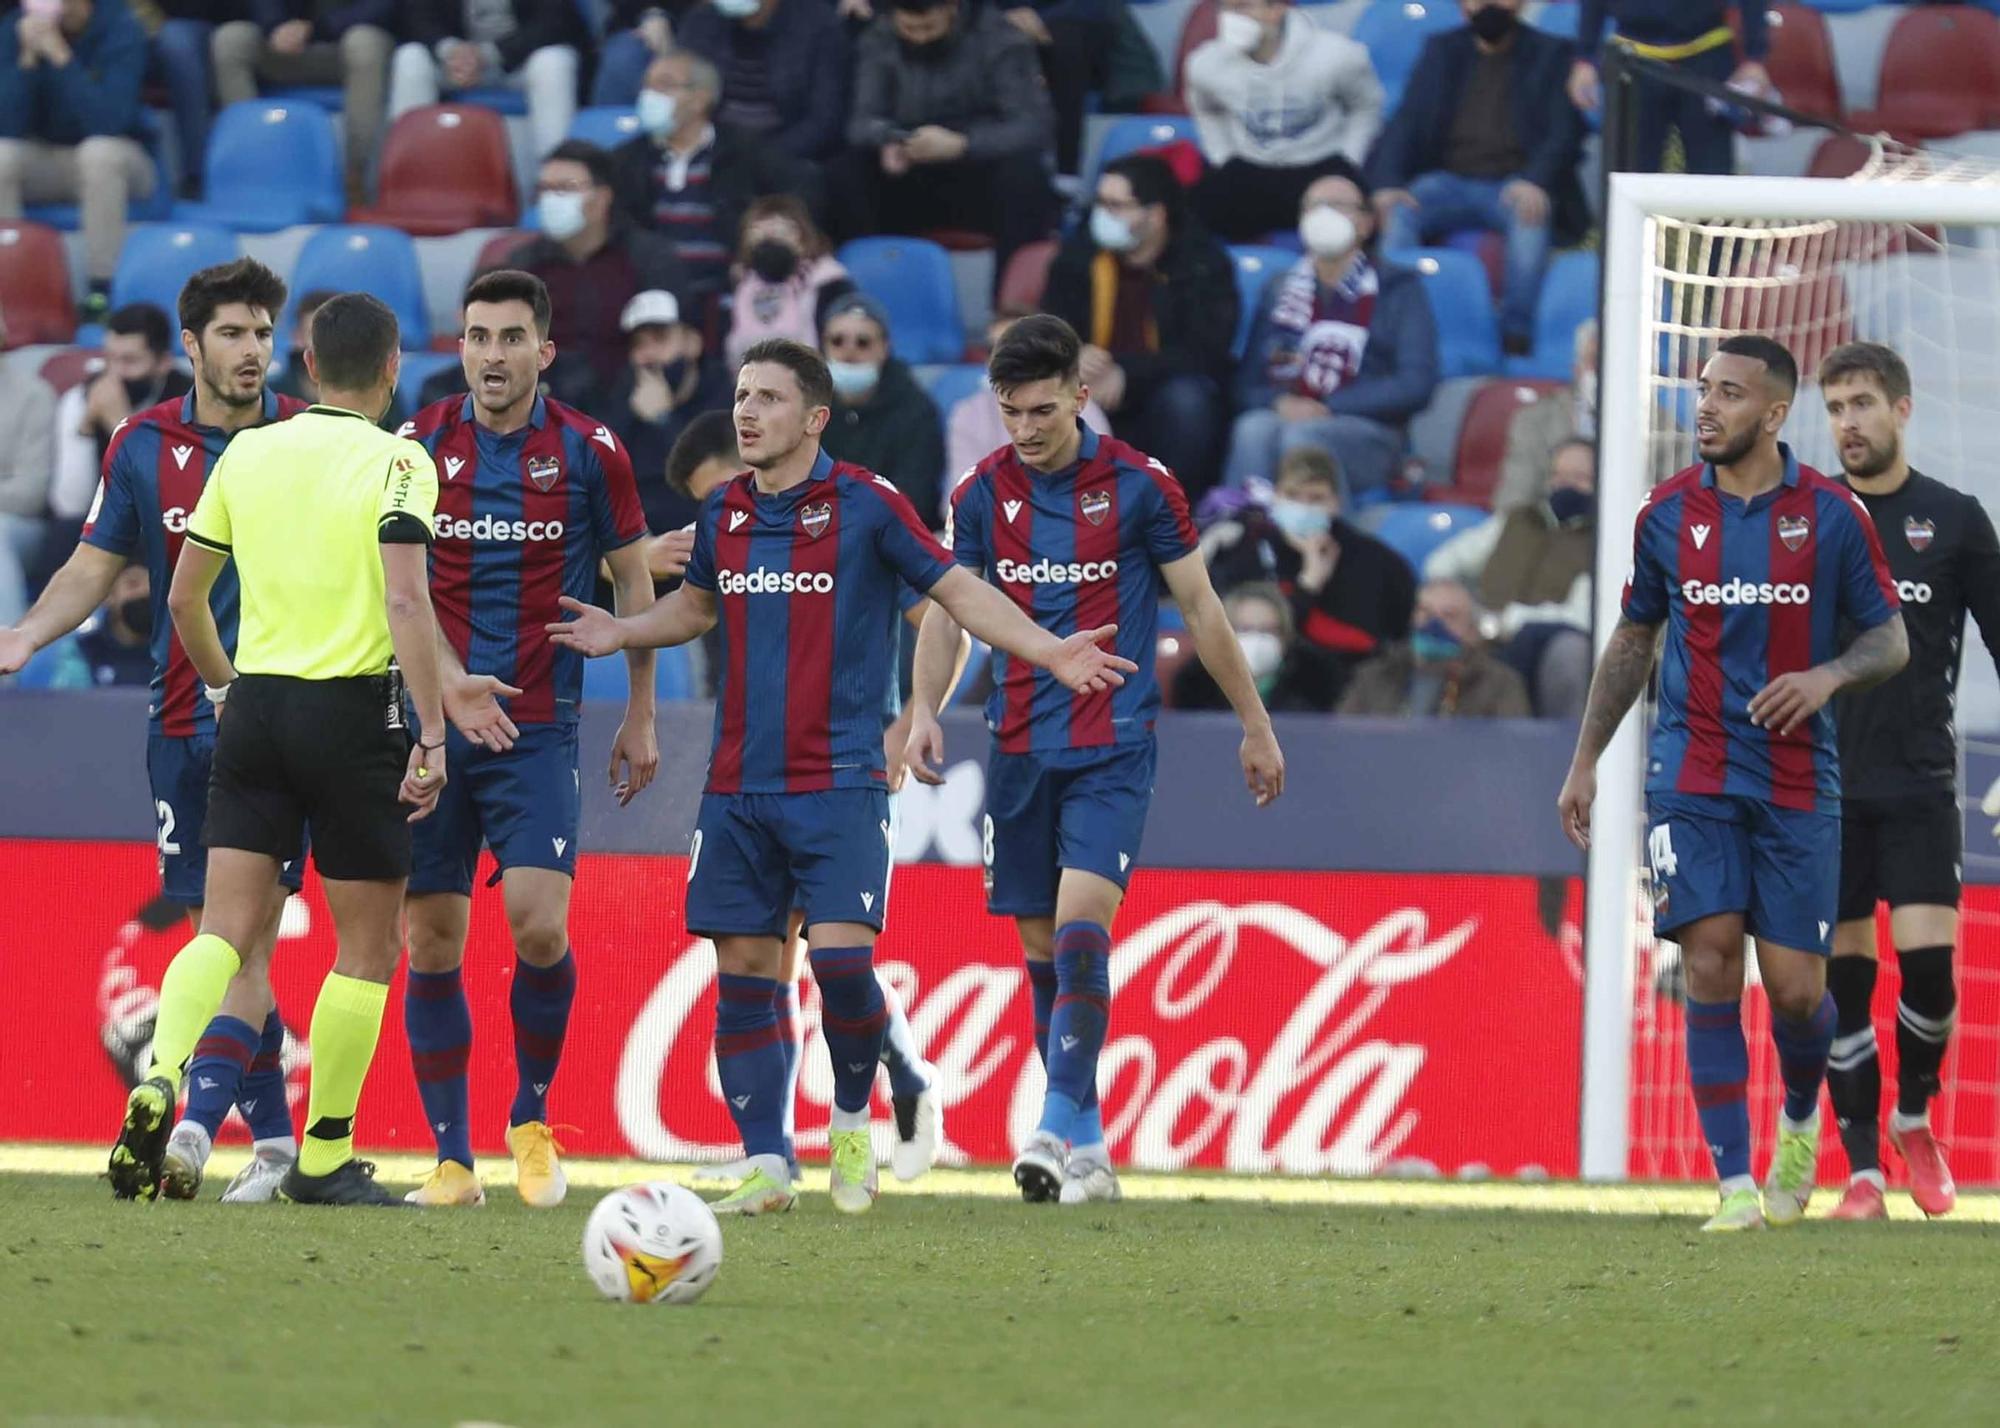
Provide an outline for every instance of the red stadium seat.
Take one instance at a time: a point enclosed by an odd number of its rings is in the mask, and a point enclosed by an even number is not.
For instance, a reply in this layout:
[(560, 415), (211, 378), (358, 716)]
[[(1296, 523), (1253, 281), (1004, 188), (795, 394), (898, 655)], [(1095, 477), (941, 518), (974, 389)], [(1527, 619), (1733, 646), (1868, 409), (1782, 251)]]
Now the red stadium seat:
[(510, 231), (495, 235), (484, 243), (476, 256), (472, 271), (474, 276), (506, 266), (513, 253), (534, 239), (538, 235), (527, 231)]
[(16, 220), (0, 222), (0, 308), (5, 315), (9, 347), (69, 342), (74, 335), (76, 326), (66, 254), (60, 235), (53, 229), (37, 223)]
[(1824, 139), (1815, 150), (1808, 168), (1807, 176), (1817, 178), (1844, 178), (1852, 175), (1864, 167), (1873, 156), (1874, 149), (1867, 141), (1848, 135), (1836, 134)]
[(1173, 91), (1176, 96), (1184, 96), (1186, 63), (1193, 50), (1216, 36), (1218, 29), (1219, 7), (1215, 0), (1197, 0), (1183, 27), (1174, 63)]
[(1012, 256), (998, 288), (997, 303), (998, 307), (1020, 307), (1032, 311), (1040, 310), (1050, 268), (1059, 246), (1055, 240), (1044, 240), (1023, 246)]
[(1917, 138), (1943, 137), (1976, 130), (2000, 128), (2000, 17), (1968, 5), (1941, 5), (1908, 10), (1898, 19), (1885, 44), (1881, 59), (1878, 108), (1865, 127), (1885, 128)]
[(103, 366), (103, 356), (100, 350), (88, 348), (72, 348), (51, 355), (41, 364), (39, 377), (60, 395), (96, 376)]
[(444, 236), (470, 228), (512, 225), (520, 211), (504, 119), (493, 111), (475, 106), (436, 105), (410, 110), (394, 123), (382, 147), (377, 204), (349, 215), (351, 223), (389, 226), (416, 236)]
[(1838, 270), (1830, 266), (1810, 273), (1773, 264), (1768, 253), (1758, 260), (1738, 267), (1735, 277), (1758, 280), (1726, 286), (1715, 324), (1726, 331), (1750, 331), (1767, 334), (1790, 348), (1802, 373), (1815, 373), (1822, 358), (1833, 348), (1854, 338), (1853, 318), (1847, 288)]
[(1564, 386), (1562, 382), (1538, 379), (1497, 379), (1476, 392), (1468, 408), (1460, 434), (1452, 486), (1427, 489), (1426, 496), (1430, 501), (1479, 506), (1490, 509), (1493, 493), (1499, 481), (1510, 429), (1517, 413), (1543, 396)]
[[(1770, 8), (1770, 51), (1765, 65), (1785, 104), (1811, 114), (1837, 118), (1844, 112), (1828, 27), (1820, 12), (1805, 5), (1777, 5)], [(1729, 23), (1741, 35), (1740, 11), (1733, 6), (1728, 11)]]

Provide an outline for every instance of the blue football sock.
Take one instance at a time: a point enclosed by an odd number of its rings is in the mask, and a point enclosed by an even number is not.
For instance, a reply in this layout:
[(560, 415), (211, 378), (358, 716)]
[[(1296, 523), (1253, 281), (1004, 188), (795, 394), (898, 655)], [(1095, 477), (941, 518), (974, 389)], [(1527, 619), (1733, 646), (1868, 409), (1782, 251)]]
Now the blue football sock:
[(1721, 1180), (1750, 1175), (1751, 1132), (1747, 1101), (1748, 1053), (1742, 1026), (1739, 1000), (1706, 1004), (1689, 998), (1686, 1003), (1686, 1050), (1692, 1089), (1703, 1134)]
[(1098, 1058), (1106, 1039), (1111, 989), (1109, 975), (1110, 941), (1108, 931), (1100, 925), (1079, 921), (1065, 924), (1056, 930), (1054, 945), (1058, 992), (1050, 1020), (1047, 1060), (1048, 1088), (1039, 1129), (1067, 1141), (1075, 1141), (1080, 1110), (1094, 1091)]
[(928, 1089), (930, 1083), (922, 1068), (922, 1058), (900, 998), (885, 982), (880, 987), (887, 1015), (882, 1046), (881, 1061), (887, 1072), (892, 1094), (899, 1097), (914, 1097)]
[(723, 1094), (748, 1156), (773, 1155), (790, 1159), (790, 1147), (784, 1128), (787, 1075), (775, 1002), (779, 987), (776, 979), (719, 974), (715, 1042), (718, 1076)]
[(283, 1062), (285, 1027), (275, 1006), (267, 1017), (258, 1047), (238, 1092), (238, 1104), (255, 1142), (294, 1141), (294, 1129), (289, 1107)]
[(187, 1099), (185, 1118), (203, 1128), (213, 1139), (236, 1100), (259, 1044), (258, 1033), (247, 1023), (233, 1016), (219, 1015), (211, 1020), (197, 1043), (186, 1075)]
[(796, 984), (778, 984), (774, 997), (774, 1008), (779, 1034), (779, 1044), (784, 1057), (783, 1130), (789, 1156), (793, 1155), (793, 1142), (795, 1137), (796, 1102), (803, 1051), (800, 1034), (798, 988)]
[(865, 1112), (869, 1106), (887, 1022), (887, 1010), (872, 965), (872, 947), (822, 948), (810, 951), (813, 972), (821, 994), (823, 1032), (833, 1069), (835, 1109), (851, 1114)]
[(562, 958), (548, 967), (537, 967), (517, 958), (510, 998), (517, 1070), (517, 1090), (509, 1115), (509, 1126), (547, 1121), (546, 1096), (558, 1070), (576, 987), (576, 961), (567, 948)]
[(1029, 960), (1026, 964), (1029, 979), (1033, 1011), (1033, 1026), (1036, 1051), (1046, 1070), (1048, 1061), (1048, 1039), (1050, 1023), (1058, 991), (1058, 979), (1054, 962)]
[(1837, 1023), (1837, 1007), (1831, 994), (1827, 992), (1810, 1018), (1795, 1021), (1772, 1014), (1771, 1033), (1779, 1058), (1782, 1081), (1785, 1087), (1784, 1115), (1795, 1124), (1807, 1121), (1816, 1113)]
[(469, 1143), (468, 1084), (467, 1070), (472, 1037), (472, 1022), (459, 968), (437, 973), (409, 972), (404, 1005), (406, 1031), (419, 1093), (440, 1161), (453, 1160), (471, 1170), (474, 1163)]

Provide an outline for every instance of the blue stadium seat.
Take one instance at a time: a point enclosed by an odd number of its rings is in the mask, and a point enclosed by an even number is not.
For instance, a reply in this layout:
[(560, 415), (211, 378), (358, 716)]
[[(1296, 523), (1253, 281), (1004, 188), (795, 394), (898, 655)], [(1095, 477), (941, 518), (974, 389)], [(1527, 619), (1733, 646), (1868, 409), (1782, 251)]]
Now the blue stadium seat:
[(621, 106), (594, 106), (577, 110), (566, 137), (592, 143), (607, 150), (615, 149), (641, 133), (639, 122), (635, 109)]
[(948, 420), (952, 409), (960, 400), (985, 389), (986, 368), (980, 364), (952, 364), (928, 368), (917, 374), (942, 415)]
[(76, 670), (84, 665), (74, 634), (66, 634), (36, 652), (14, 677), (14, 688), (21, 690), (47, 690), (62, 687), (70, 683)]
[(1532, 350), (1528, 355), (1510, 360), (1507, 368), (1512, 375), (1566, 379), (1574, 364), (1574, 329), (1596, 314), (1599, 294), (1599, 258), (1595, 252), (1559, 253), (1549, 265), (1538, 301)]
[(438, 371), (458, 366), (462, 359), (456, 351), (448, 353), (409, 351), (402, 355), (396, 396), (399, 408), (405, 415), (413, 414), (423, 384)]
[(180, 221), (216, 223), (237, 231), (270, 232), (300, 224), (338, 222), (345, 214), (342, 168), (333, 119), (325, 110), (310, 102), (261, 100), (234, 103), (223, 110), (213, 125), (205, 152), (205, 201), (175, 205), (175, 218)]
[(442, 94), (441, 98), (444, 103), (484, 107), (506, 116), (524, 117), (528, 113), (525, 92), (505, 86), (476, 86), (471, 88)]
[(1550, 0), (1533, 20), (1533, 27), (1545, 33), (1574, 41), (1578, 36), (1580, 25), (1580, 5), (1573, 0)]
[(1367, 516), (1375, 535), (1404, 558), (1415, 572), (1421, 573), (1425, 560), (1441, 545), (1453, 536), (1488, 519), (1491, 512), (1476, 506), (1418, 502), (1403, 502), (1372, 507)]
[(1462, 25), (1465, 19), (1455, 0), (1372, 0), (1352, 30), (1352, 38), (1366, 46), (1385, 93), (1386, 110), (1394, 110), (1424, 45), (1431, 36)]
[[(1803, 0), (1809, 7), (1824, 13), (1837, 14), (1854, 13), (1872, 8), (1883, 0)], [(1991, 3), (1982, 3), (1982, 8), (1995, 8)]]
[[(629, 692), (629, 669), (625, 656), (619, 655), (585, 660), (582, 696), (585, 701), (622, 702)], [(655, 671), (655, 693), (659, 700), (688, 700), (696, 697), (691, 657), (684, 645), (656, 650)]]
[(428, 319), (420, 266), (413, 240), (402, 232), (381, 226), (329, 226), (314, 233), (305, 243), (290, 278), (291, 300), (278, 336), (279, 346), (287, 346), (300, 295), (313, 290), (368, 291), (395, 311), (401, 328), (401, 342), (406, 351), (421, 351), (429, 346)]
[(839, 250), (838, 257), (858, 287), (883, 304), (890, 316), (894, 354), (909, 364), (958, 362), (965, 350), (965, 334), (950, 257), (944, 247), (924, 239), (907, 237), (875, 237), (852, 240)]
[(1421, 273), (1437, 324), (1441, 375), (1446, 378), (1496, 373), (1502, 364), (1498, 322), (1485, 268), (1478, 258), (1461, 250), (1449, 248), (1423, 248), (1396, 255)]
[(178, 297), (189, 276), (200, 269), (232, 261), (241, 255), (237, 237), (226, 229), (212, 224), (136, 224), (127, 233), (112, 282), (110, 301), (114, 308), (137, 302), (151, 303), (172, 317), (177, 311)]
[(265, 102), (276, 102), (288, 104), (310, 104), (335, 115), (344, 111), (345, 93), (343, 87), (336, 85), (306, 85), (302, 86), (285, 86), (260, 90), (260, 101)]
[(1094, 192), (1095, 181), (1105, 165), (1113, 160), (1138, 151), (1162, 146), (1182, 139), (1193, 141), (1196, 137), (1195, 121), (1189, 116), (1135, 115), (1116, 119), (1104, 129), (1094, 160), (1085, 166), (1090, 177), (1088, 191)]
[(1253, 245), (1236, 245), (1229, 249), (1235, 268), (1240, 307), (1237, 326), (1232, 343), (1231, 356), (1239, 359), (1243, 354), (1259, 303), (1270, 280), (1294, 265), (1298, 255), (1281, 248)]

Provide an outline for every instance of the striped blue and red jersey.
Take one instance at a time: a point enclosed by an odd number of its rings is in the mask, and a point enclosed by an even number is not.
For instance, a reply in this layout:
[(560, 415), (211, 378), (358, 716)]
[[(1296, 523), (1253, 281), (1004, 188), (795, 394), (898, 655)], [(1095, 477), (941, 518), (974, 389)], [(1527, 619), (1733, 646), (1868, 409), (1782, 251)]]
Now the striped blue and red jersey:
[(570, 722), (578, 717), (585, 657), (552, 645), (543, 627), (564, 617), (558, 598), (592, 599), (601, 557), (648, 534), (628, 454), (606, 425), (560, 402), (538, 396), (527, 425), (509, 434), (493, 433), (477, 423), (472, 395), (443, 399), (421, 411), (402, 431), (430, 450), (436, 463), (439, 491), (430, 561), (432, 601), (442, 630), (468, 673), (493, 676), (524, 691), (505, 703), (515, 724)]
[(1781, 444), (1785, 472), (1781, 485), (1746, 502), (1718, 489), (1712, 465), (1691, 466), (1653, 489), (1636, 518), (1633, 567), (1622, 598), (1625, 618), (1647, 626), (1667, 622), (1646, 788), (1651, 792), (1747, 796), (1792, 809), (1839, 813), (1840, 780), (1832, 703), (1786, 737), (1751, 723), (1748, 706), (1756, 692), (1780, 675), (1807, 670), (1838, 656), (1844, 639), (1885, 622), (1898, 612), (1898, 599), (1873, 522), (1853, 493), (1806, 466)]
[(1198, 540), (1184, 492), (1168, 468), (1130, 446), (1084, 427), (1077, 463), (1051, 475), (1024, 466), (1011, 444), (987, 456), (953, 492), (950, 541), (955, 559), (997, 585), (1034, 622), (1060, 636), (1115, 623), (1117, 653), (1139, 665), (1121, 687), (1093, 694), (1073, 693), (1046, 671), (994, 650), (986, 719), (1001, 752), (1046, 755), (1143, 741), (1149, 737), (1161, 697), (1153, 671), (1162, 567), (1197, 551)]
[[(234, 433), (196, 424), (193, 391), (132, 415), (115, 430), (106, 452), (99, 489), (84, 524), (81, 541), (112, 554), (144, 563), (150, 576), (152, 617), (150, 645), (153, 664), (149, 717), (156, 731), (171, 738), (213, 733), (214, 717), (200, 678), (186, 654), (167, 610), (167, 598), (190, 516), (212, 469)], [(234, 565), (225, 565), (211, 592), (210, 603), (225, 650), (235, 651), (240, 597)], [(262, 397), (264, 422), (285, 419), (305, 409), (304, 403), (266, 389)]]
[(821, 453), (807, 480), (774, 495), (758, 491), (752, 473), (741, 473), (711, 493), (702, 505), (685, 583), (713, 594), (718, 610), (723, 652), (707, 791), (713, 793), (793, 793), (884, 785), (883, 732), (899, 661), (898, 624), (902, 617), (904, 585), (926, 594), (950, 571), (950, 559), (900, 492), (884, 478)]

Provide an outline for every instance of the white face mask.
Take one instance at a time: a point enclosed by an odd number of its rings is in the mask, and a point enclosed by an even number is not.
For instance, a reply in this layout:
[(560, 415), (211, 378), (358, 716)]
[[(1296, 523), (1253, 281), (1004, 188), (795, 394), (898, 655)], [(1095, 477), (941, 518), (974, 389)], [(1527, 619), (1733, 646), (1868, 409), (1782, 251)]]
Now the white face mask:
[(1281, 639), (1277, 634), (1266, 631), (1240, 631), (1235, 634), (1253, 678), (1260, 681), (1273, 677), (1282, 663), (1283, 651)]
[(712, 0), (713, 7), (724, 17), (731, 20), (742, 20), (754, 15), (759, 8), (761, 0)]
[(537, 211), (542, 230), (553, 239), (562, 241), (579, 233), (586, 226), (585, 197), (579, 193), (548, 191), (539, 195)]
[(855, 398), (872, 392), (879, 382), (881, 367), (873, 363), (829, 360), (828, 365), (831, 382), (837, 394), (844, 398)]
[(1305, 214), (1299, 226), (1300, 239), (1315, 257), (1332, 258), (1343, 256), (1355, 247), (1358, 239), (1358, 230), (1352, 218), (1339, 209), (1323, 205), (1312, 208)]
[(1253, 53), (1263, 42), (1265, 35), (1264, 26), (1253, 17), (1237, 12), (1225, 11), (1217, 19), (1217, 37), (1224, 46), (1247, 55)]
[(1128, 221), (1100, 206), (1094, 206), (1090, 217), (1090, 232), (1093, 239), (1101, 248), (1114, 252), (1125, 252), (1136, 246), (1137, 239)]
[(641, 128), (649, 135), (656, 138), (664, 136), (671, 132), (675, 125), (677, 103), (674, 95), (648, 88), (641, 90), (637, 98), (636, 111)]

